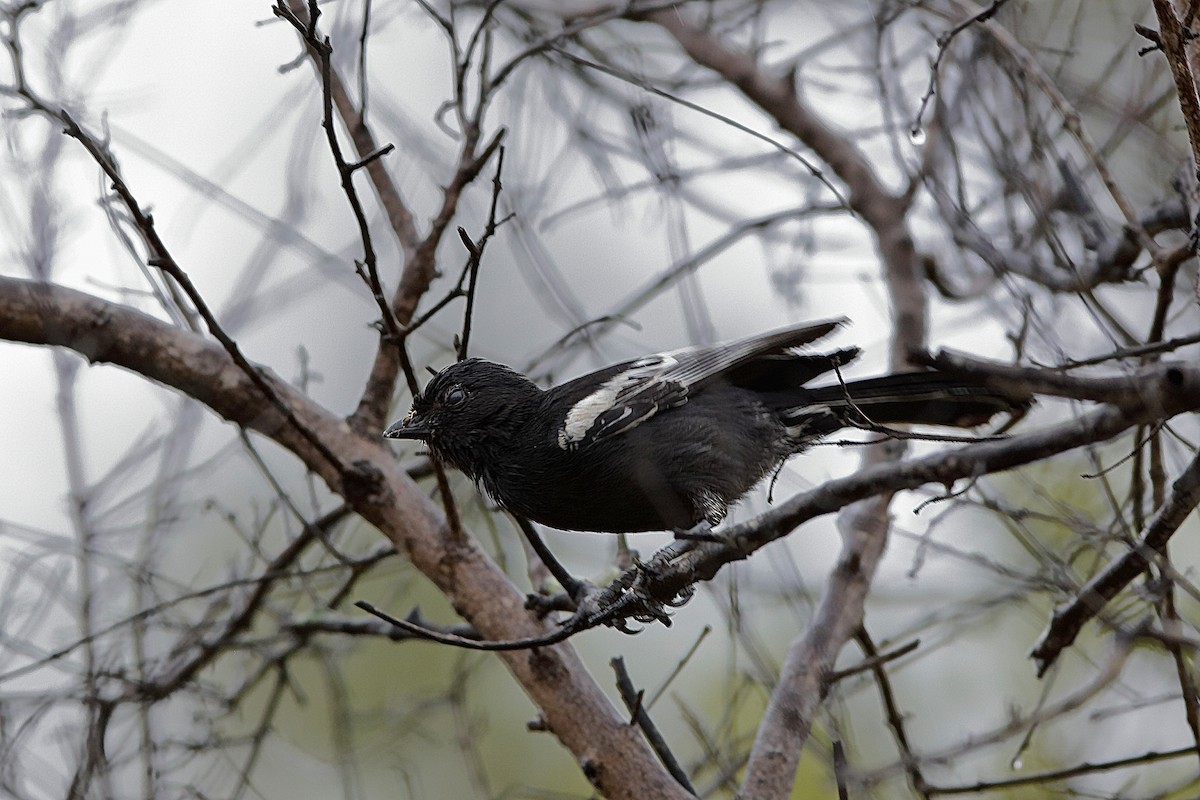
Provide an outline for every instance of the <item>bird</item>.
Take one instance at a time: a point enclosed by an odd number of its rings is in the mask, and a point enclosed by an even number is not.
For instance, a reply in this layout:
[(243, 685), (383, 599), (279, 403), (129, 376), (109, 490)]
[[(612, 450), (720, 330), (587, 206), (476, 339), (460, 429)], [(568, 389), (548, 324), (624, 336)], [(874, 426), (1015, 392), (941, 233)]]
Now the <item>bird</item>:
[[(983, 424), (1000, 412), (1020, 413), (1031, 400), (971, 379), (925, 369), (842, 382), (839, 370), (860, 355), (857, 346), (814, 354), (797, 350), (831, 333), (847, 320), (841, 318), (799, 325), (720, 344), (679, 349), (618, 363), (545, 390), (510, 367), (479, 358), (465, 358), (437, 372), (413, 401), (409, 413), (383, 431), (384, 438), (422, 441), (436, 457), (468, 475), (505, 511), (560, 530), (621, 533), (713, 529), (724, 519), (730, 507), (787, 460), (839, 429), (913, 423), (967, 428)], [(832, 382), (811, 388), (807, 385), (823, 375)]]

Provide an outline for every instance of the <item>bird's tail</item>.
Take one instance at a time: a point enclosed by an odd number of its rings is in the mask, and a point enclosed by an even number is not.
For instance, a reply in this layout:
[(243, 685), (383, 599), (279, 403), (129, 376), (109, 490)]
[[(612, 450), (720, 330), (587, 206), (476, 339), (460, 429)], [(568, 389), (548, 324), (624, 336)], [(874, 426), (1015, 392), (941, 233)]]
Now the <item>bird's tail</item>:
[(907, 372), (805, 390), (803, 404), (785, 409), (779, 414), (786, 424), (836, 428), (851, 425), (923, 424), (968, 428), (984, 424), (997, 414), (1004, 412), (1018, 416), (1026, 410), (1032, 402), (1029, 397), (1018, 397), (978, 382), (945, 373), (931, 372)]

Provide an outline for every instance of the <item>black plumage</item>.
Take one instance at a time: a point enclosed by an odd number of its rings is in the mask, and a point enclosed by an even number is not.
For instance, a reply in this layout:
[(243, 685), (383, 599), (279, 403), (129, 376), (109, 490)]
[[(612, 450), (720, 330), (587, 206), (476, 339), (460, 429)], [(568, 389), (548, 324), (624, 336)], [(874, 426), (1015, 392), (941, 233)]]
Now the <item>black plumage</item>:
[(837, 320), (790, 328), (729, 343), (677, 350), (617, 364), (546, 390), (506, 366), (471, 358), (441, 370), (414, 400), (411, 413), (385, 430), (385, 438), (424, 440), (436, 454), (475, 480), (504, 508), (542, 524), (561, 529), (618, 532), (679, 529), (721, 522), (728, 508), (781, 463), (820, 438), (846, 426), (912, 423), (968, 427), (984, 423), (998, 412), (1022, 409), (1029, 401), (977, 383), (937, 372), (911, 372), (809, 388), (805, 384), (856, 358), (857, 347), (819, 355), (792, 351), (826, 335), (842, 322)]

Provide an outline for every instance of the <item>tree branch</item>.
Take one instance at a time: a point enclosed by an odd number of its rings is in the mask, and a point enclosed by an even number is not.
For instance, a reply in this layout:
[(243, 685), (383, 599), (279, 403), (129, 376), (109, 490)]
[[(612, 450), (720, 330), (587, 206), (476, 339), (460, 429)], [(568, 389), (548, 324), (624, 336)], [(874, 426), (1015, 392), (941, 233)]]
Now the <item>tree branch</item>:
[(1072, 643), (1086, 622), (1099, 613), (1108, 602), (1148, 568), (1152, 560), (1164, 551), (1170, 539), (1200, 502), (1200, 456), (1194, 458), (1173, 484), (1171, 495), (1148, 522), (1135, 547), (1112, 561), (1082, 587), (1071, 601), (1056, 608), (1050, 624), (1039, 638), (1030, 654), (1037, 662), (1039, 676), (1052, 666), (1062, 651)]
[[(377, 527), (427, 577), (443, 591), (453, 606), (484, 638), (498, 640), (545, 635), (550, 629), (524, 610), (524, 597), (489, 558), (468, 539), (449, 539), (443, 514), (416, 488), (381, 441), (358, 435), (343, 421), (264, 368), (256, 368), (292, 413), (348, 466), (339, 474), (260, 392), (220, 345), (129, 308), (66, 287), (0, 276), (0, 339), (70, 348), (93, 362), (109, 362), (191, 396), (228, 420), (264, 434), (297, 455), (335, 491), (345, 497), (357, 513)], [(502, 654), (501, 658), (539, 709), (548, 727), (575, 756), (585, 774), (605, 796), (613, 798), (687, 798), (638, 734), (617, 712), (568, 644)]]

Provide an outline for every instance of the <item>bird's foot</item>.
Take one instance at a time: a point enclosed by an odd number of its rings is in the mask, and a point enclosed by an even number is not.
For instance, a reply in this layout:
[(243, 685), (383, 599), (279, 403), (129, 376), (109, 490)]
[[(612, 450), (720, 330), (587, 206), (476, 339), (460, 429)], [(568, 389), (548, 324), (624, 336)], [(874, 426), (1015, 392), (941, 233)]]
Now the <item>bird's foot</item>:
[[(625, 633), (638, 633), (641, 629), (629, 623), (634, 622), (645, 624), (660, 622), (667, 626), (671, 625), (670, 609), (684, 605), (695, 594), (693, 585), (679, 585), (674, 581), (664, 582), (663, 577), (674, 552), (685, 544), (666, 547), (646, 562), (637, 561), (607, 586), (601, 587), (586, 581), (574, 582), (571, 591), (552, 595), (527, 595), (526, 608), (535, 609), (542, 617), (553, 611), (569, 610), (574, 612), (560, 624), (573, 631), (580, 631), (601, 625), (612, 626)], [(711, 534), (706, 523), (682, 534), (693, 534), (705, 541)]]
[(586, 596), (581, 598), (576, 611), (567, 624), (573, 626), (592, 627), (603, 624), (631, 634), (641, 630), (630, 625), (630, 620), (645, 624), (659, 622), (667, 626), (671, 626), (670, 609), (681, 606), (689, 600), (693, 593), (691, 586), (681, 591), (673, 591), (667, 597), (663, 587), (658, 585), (658, 577), (653, 564), (637, 563), (602, 590), (593, 586)]

